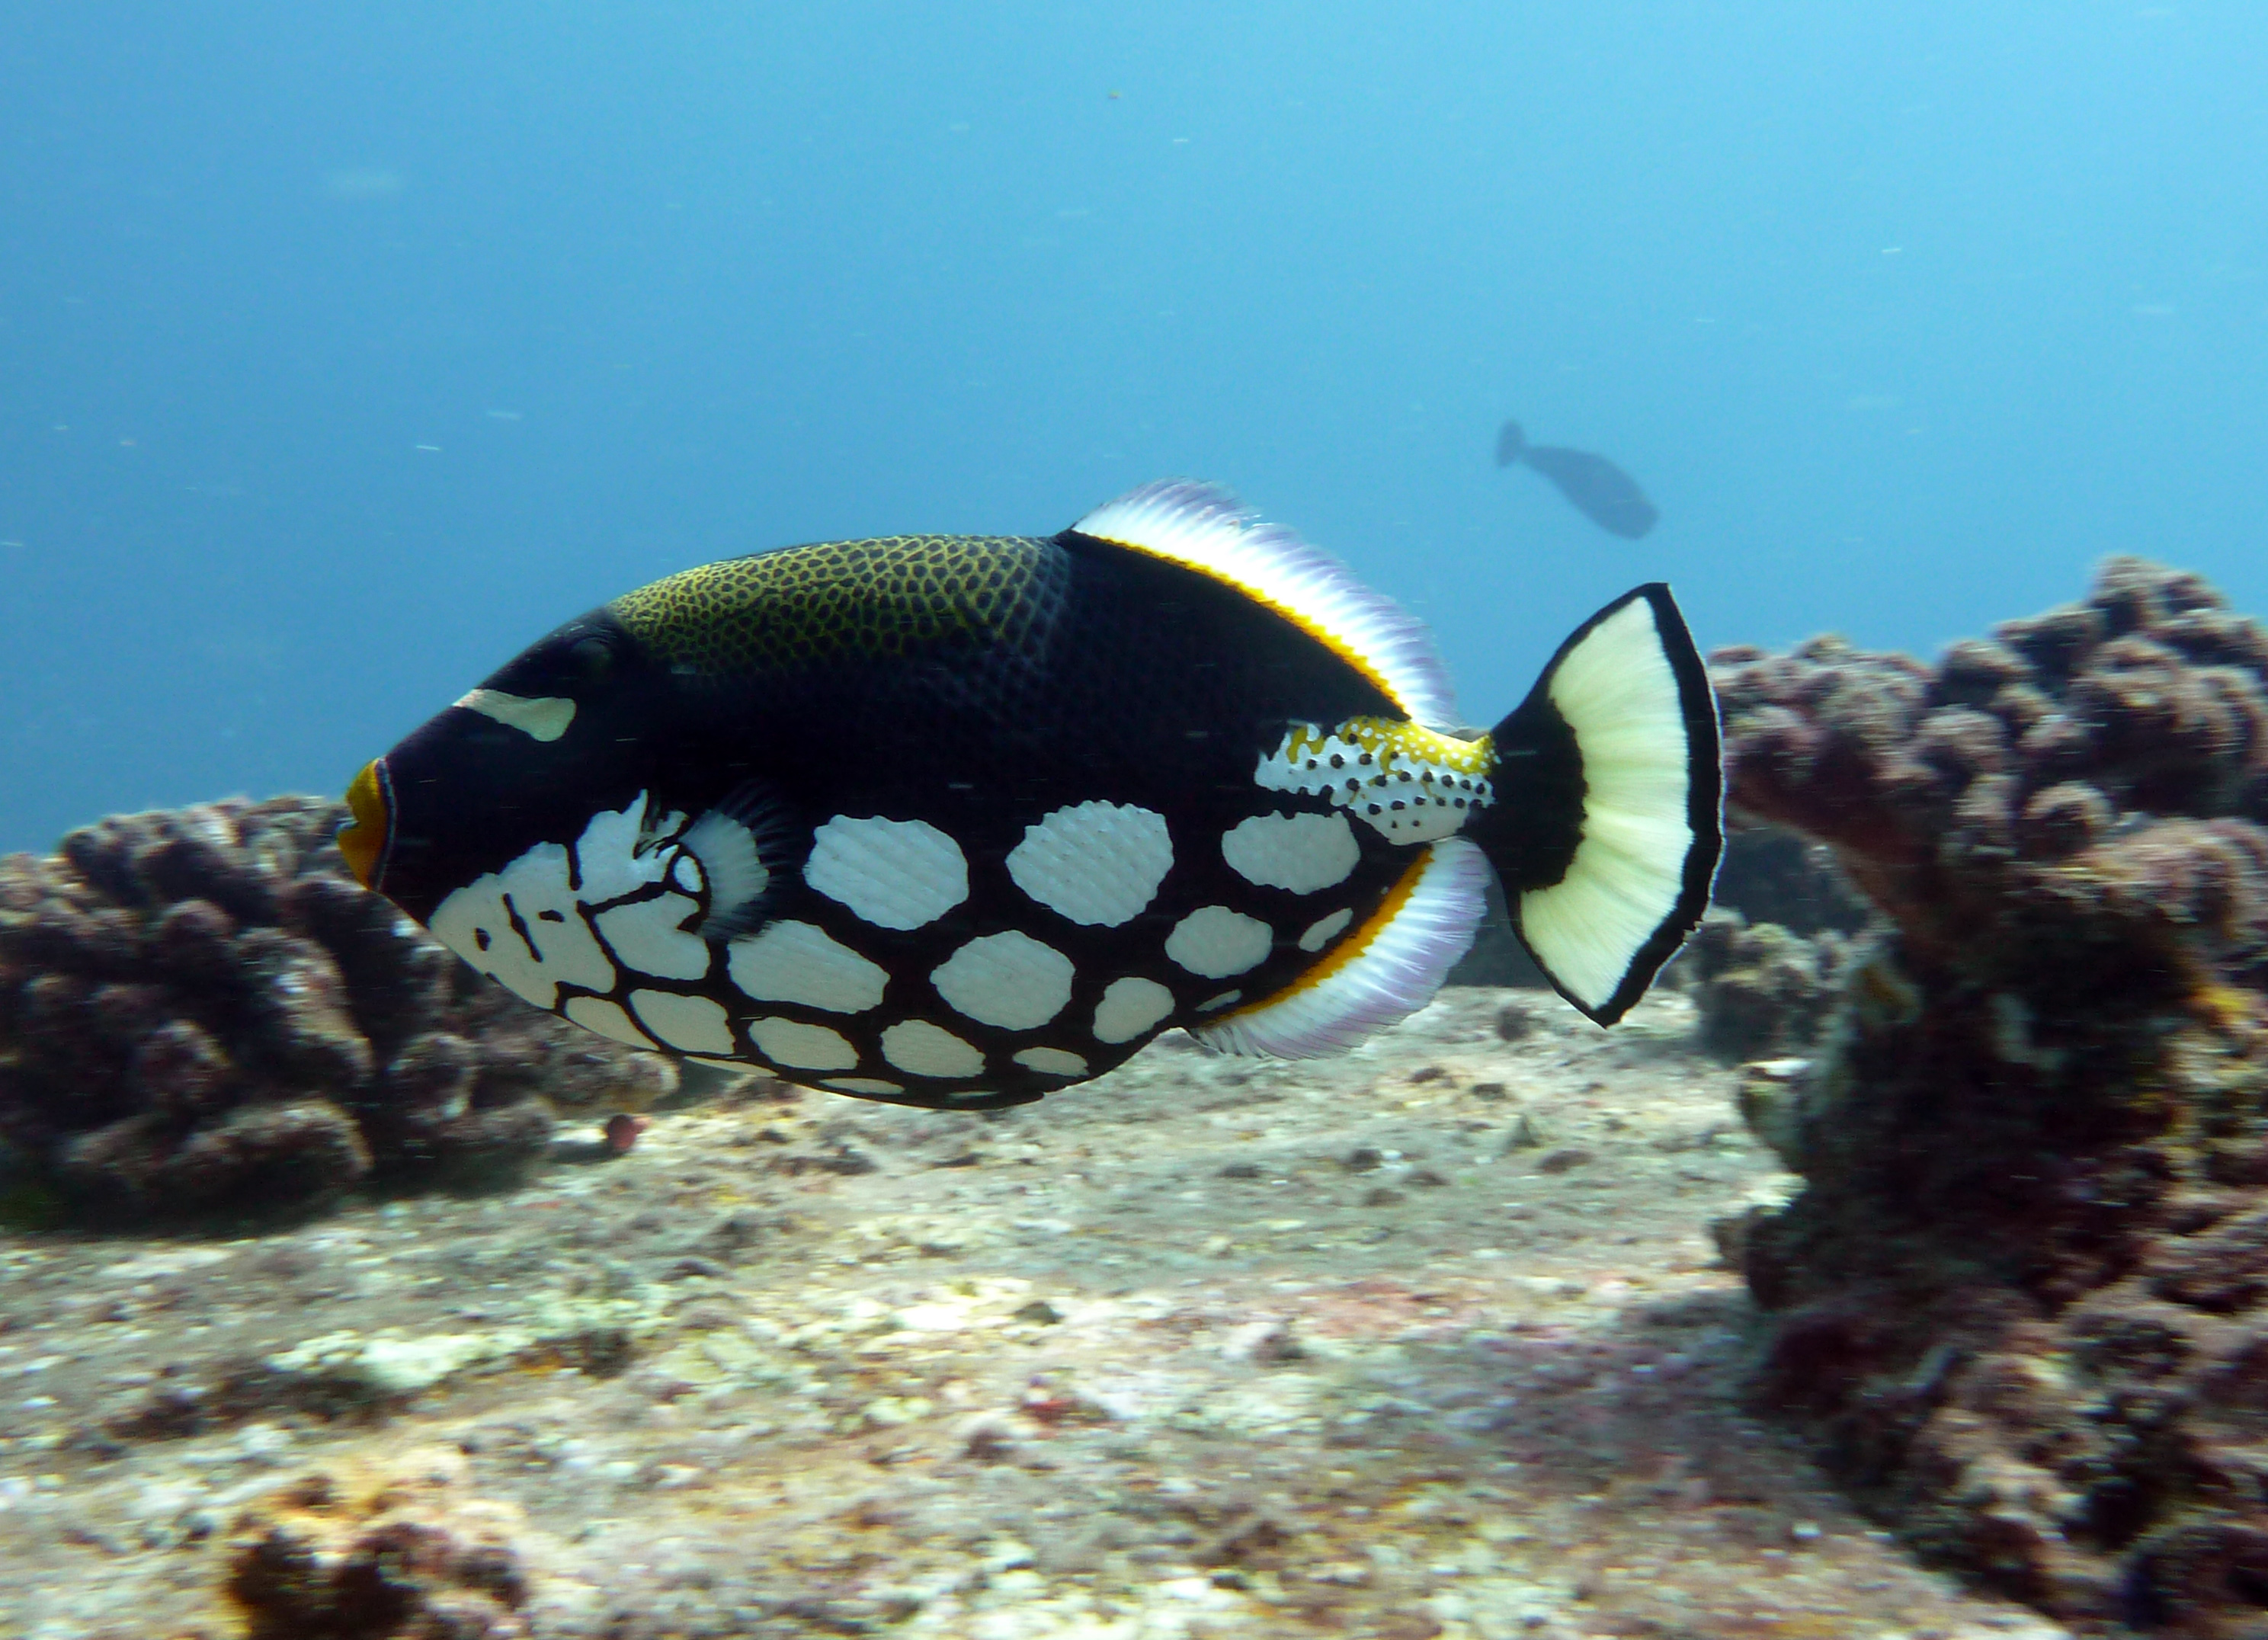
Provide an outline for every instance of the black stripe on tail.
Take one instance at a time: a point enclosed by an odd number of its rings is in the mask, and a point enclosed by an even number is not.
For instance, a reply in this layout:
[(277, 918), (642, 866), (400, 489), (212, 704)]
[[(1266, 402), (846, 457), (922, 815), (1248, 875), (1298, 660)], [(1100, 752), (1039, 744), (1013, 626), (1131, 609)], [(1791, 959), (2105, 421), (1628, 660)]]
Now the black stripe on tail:
[(1704, 664), (1666, 585), (1647, 584), (1597, 613), (1563, 643), (1525, 702), (1494, 729), (1496, 802), (1476, 817), (1469, 832), (1495, 865), (1520, 938), (1565, 998), (1598, 1023), (1610, 1025), (1633, 1006), (1704, 915), (1721, 847), (1721, 779), (1716, 705)]

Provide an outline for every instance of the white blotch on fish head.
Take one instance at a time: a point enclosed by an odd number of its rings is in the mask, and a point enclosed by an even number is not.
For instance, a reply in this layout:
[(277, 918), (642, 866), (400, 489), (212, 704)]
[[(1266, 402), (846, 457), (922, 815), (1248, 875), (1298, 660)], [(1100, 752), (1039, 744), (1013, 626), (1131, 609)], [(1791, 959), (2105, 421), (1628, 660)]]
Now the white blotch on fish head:
[(577, 703), (568, 697), (524, 697), (493, 689), (476, 688), (453, 703), (458, 708), (468, 710), (526, 733), (539, 742), (553, 742), (563, 737), (577, 711)]
[(555, 1007), (562, 983), (597, 991), (612, 990), (617, 980), (615, 968), (584, 920), (578, 897), (570, 886), (567, 852), (559, 843), (542, 843), (530, 849), (500, 871), (485, 874), (445, 897), (428, 923), (433, 936), (478, 971), (494, 978), (524, 999), (547, 1010)]

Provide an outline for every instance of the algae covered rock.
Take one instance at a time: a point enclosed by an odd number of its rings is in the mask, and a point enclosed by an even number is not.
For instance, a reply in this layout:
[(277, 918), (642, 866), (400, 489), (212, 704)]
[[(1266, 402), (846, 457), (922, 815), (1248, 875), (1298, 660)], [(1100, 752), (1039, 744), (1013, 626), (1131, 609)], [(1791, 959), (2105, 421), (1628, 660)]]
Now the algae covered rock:
[(1952, 648), (1937, 667), (1821, 638), (1785, 655), (1727, 651), (1714, 658), (1727, 731), (1728, 796), (1739, 813), (1825, 842), (1889, 924), (1847, 968), (1823, 1050), (1794, 1091), (1756, 1100), (1756, 1116), (1805, 1185), (1788, 1206), (1742, 1225), (1738, 1249), (1753, 1293), (1778, 1315), (1762, 1387), (1770, 1400), (1812, 1424), (1837, 1472), (1914, 1541), (2070, 1621), (2211, 1636), (2268, 1633), (2268, 636), (2195, 577), (2129, 559), (2111, 561), (2087, 599)]
[(415, 1450), (383, 1465), (312, 1473), (239, 1516), (229, 1537), (226, 1592), (245, 1615), (250, 1640), (522, 1640), (533, 1632), (521, 1613), (530, 1593), (530, 1577), (515, 1541), (525, 1523), (516, 1506), (470, 1495), (468, 1464), (460, 1451), (446, 1446)]
[(1731, 1063), (1791, 1053), (1809, 1046), (1824, 1024), (1849, 944), (1833, 931), (1808, 938), (1771, 922), (1752, 926), (1736, 911), (1712, 910), (1679, 959), (1679, 975), (1691, 990), (1699, 1017), (1699, 1042), (1706, 1052)]
[(672, 1064), (584, 1033), (515, 1002), (351, 879), (330, 842), (344, 812), (325, 799), (287, 798), (108, 818), (65, 837), (56, 855), (0, 857), (0, 1145), (74, 1208), (130, 1215), (274, 1205), (316, 1198), (374, 1175), (476, 1172), (516, 1164), (544, 1148), (560, 1107), (600, 1112), (645, 1104), (676, 1085)]

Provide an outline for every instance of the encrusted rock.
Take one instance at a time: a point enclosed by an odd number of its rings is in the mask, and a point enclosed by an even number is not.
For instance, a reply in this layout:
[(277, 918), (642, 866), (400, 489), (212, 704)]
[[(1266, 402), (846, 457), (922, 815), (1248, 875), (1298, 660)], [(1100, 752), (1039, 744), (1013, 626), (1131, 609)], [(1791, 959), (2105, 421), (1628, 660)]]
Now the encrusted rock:
[(1813, 1425), (1837, 1471), (1913, 1541), (2073, 1622), (2218, 1637), (2268, 1633), (2268, 636), (2195, 577), (2125, 558), (2107, 565), (2088, 599), (1955, 647), (1938, 667), (1818, 639), (1781, 657), (1740, 651), (1718, 657), (1731, 801), (1740, 819), (1787, 826), (1826, 844), (1889, 923), (1841, 973), (1834, 1022), (1803, 1077), (1744, 1081), (1749, 1118), (1806, 1181), (1786, 1209), (1749, 1217), (1723, 1243), (1778, 1321), (1762, 1386), (1768, 1399)]
[(1699, 1040), (1706, 1051), (1732, 1063), (1808, 1047), (1823, 1026), (1848, 945), (1842, 936), (1830, 931), (1807, 938), (1772, 923), (1749, 927), (1737, 911), (1712, 910), (1678, 960), (1679, 975), (1691, 989), (1700, 1018)]
[(320, 798), (287, 798), (108, 818), (67, 836), (54, 857), (0, 856), (0, 1147), (28, 1161), (80, 1208), (129, 1215), (276, 1205), (320, 1197), (374, 1174), (508, 1167), (546, 1146), (558, 1107), (592, 1114), (643, 1106), (675, 1087), (674, 1067), (561, 1024), (484, 982), (384, 901), (353, 882), (331, 842), (344, 811)]
[(530, 1576), (514, 1541), (523, 1525), (516, 1506), (469, 1496), (469, 1465), (454, 1447), (413, 1451), (380, 1467), (310, 1474), (239, 1515), (229, 1538), (227, 1593), (246, 1615), (249, 1640), (520, 1640), (533, 1632), (520, 1614), (529, 1597)]

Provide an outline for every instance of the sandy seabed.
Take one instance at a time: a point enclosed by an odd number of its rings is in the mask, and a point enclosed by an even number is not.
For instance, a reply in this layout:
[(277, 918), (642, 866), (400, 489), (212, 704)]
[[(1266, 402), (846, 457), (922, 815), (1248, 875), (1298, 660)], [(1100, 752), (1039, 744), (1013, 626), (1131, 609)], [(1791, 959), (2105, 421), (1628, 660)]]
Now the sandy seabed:
[[(247, 1622), (224, 1592), (248, 1543), (289, 1536), (308, 1497), (354, 1497), (371, 1475), (425, 1474), (427, 1524), (482, 1544), (499, 1634), (594, 1640), (734, 1636), (2051, 1636), (2066, 1631), (1921, 1567), (1851, 1509), (1783, 1431), (1742, 1404), (1756, 1315), (1706, 1227), (1791, 1185), (1734, 1115), (1734, 1073), (1693, 1054), (1690, 1004), (1662, 995), (1609, 1033), (1540, 994), (1462, 988), (1344, 1059), (1289, 1065), (1214, 1057), (1173, 1035), (1105, 1079), (993, 1115), (914, 1113), (750, 1078), (709, 1103), (661, 1114), (626, 1157), (581, 1140), (509, 1192), (348, 1203), (302, 1224), (226, 1239), (7, 1233), (0, 1247), (0, 1634), (37, 1640), (238, 1636)], [(335, 1632), (271, 1610), (267, 1634)]]

